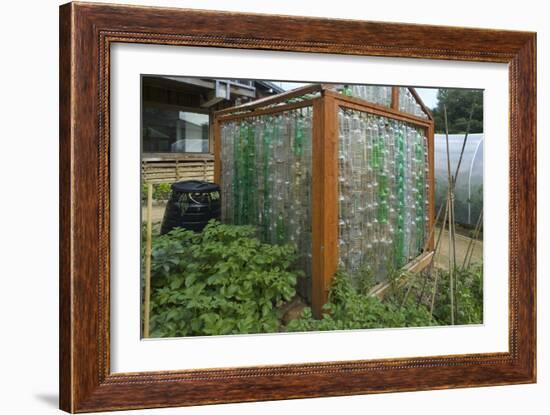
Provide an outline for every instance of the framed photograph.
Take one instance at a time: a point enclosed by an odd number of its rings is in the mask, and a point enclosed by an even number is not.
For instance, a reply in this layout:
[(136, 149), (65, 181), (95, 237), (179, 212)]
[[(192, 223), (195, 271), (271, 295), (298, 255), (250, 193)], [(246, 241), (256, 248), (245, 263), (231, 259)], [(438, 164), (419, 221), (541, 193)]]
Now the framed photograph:
[(527, 383), (536, 382), (536, 72), (536, 34), (524, 32), (69, 2), (60, 9), (60, 408), (70, 413)]

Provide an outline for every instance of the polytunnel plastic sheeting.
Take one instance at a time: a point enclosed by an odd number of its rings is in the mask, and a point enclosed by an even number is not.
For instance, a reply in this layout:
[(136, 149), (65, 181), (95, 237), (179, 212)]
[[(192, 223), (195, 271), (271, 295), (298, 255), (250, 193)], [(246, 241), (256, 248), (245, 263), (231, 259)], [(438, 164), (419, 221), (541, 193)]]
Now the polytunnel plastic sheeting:
[[(484, 134), (468, 134), (466, 144), (455, 186), (455, 218), (457, 223), (472, 226), (476, 225), (483, 206), (483, 146)], [(436, 134), (434, 140), (435, 159), (436, 203), (436, 210), (440, 207), (441, 203), (445, 203), (448, 184), (446, 138), (445, 134)], [(451, 173), (455, 174), (464, 139), (464, 134), (451, 134), (449, 138), (449, 154)]]

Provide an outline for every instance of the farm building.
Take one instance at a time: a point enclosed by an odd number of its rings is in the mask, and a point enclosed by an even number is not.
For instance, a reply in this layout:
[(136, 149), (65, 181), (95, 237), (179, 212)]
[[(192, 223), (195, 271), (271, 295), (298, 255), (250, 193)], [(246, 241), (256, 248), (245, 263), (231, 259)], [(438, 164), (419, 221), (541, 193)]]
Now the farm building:
[(245, 103), (249, 101), (283, 92), (281, 88), (275, 84), (267, 81), (255, 81), (208, 79), (173, 76), (142, 76), (142, 161), (143, 177), (147, 182), (162, 183), (188, 179), (213, 180), (212, 120), (214, 111)]

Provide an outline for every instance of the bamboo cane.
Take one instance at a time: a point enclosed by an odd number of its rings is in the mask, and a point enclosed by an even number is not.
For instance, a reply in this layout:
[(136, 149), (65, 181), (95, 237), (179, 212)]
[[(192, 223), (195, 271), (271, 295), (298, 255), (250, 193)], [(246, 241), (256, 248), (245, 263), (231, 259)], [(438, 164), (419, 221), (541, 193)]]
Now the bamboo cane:
[(153, 188), (152, 184), (148, 182), (147, 189), (147, 202), (146, 225), (146, 238), (145, 255), (144, 286), (144, 311), (143, 334), (144, 339), (149, 337), (150, 309), (150, 298), (151, 294), (150, 290), (151, 274), (151, 261), (152, 239), (152, 210)]
[(453, 224), (454, 220), (453, 211), (453, 202), (454, 198), (453, 187), (454, 182), (452, 177), (451, 170), (450, 159), (449, 140), (448, 125), (446, 105), (444, 105), (444, 116), (446, 139), (447, 166), (448, 184), (447, 200), (449, 212), (448, 239), (449, 241), (449, 276), (451, 308), (451, 324), (454, 325), (455, 310), (454, 307), (454, 269), (456, 261), (455, 255), (456, 257), (455, 241), (453, 237)]
[[(432, 274), (433, 270), (433, 266), (435, 255), (437, 251), (437, 245), (434, 248), (434, 254), (432, 256), (428, 265), (428, 272), (424, 273), (424, 279), (421, 291), (418, 298), (417, 304), (420, 304), (424, 294), (425, 288), (428, 282), (428, 279), (431, 279)], [(429, 245), (429, 241), (430, 241), (435, 230), (435, 226), (439, 221), (441, 214), (443, 211), (443, 204), (441, 204), (437, 213), (435, 221), (431, 224), (430, 231), (427, 239), (426, 237), (425, 243), (423, 248), (423, 252), (427, 251)]]
[(451, 309), (451, 325), (454, 325), (454, 317), (455, 313), (454, 304), (454, 265), (452, 262), (452, 258), (450, 250), (452, 246), (452, 230), (451, 232), (452, 227), (451, 223), (452, 223), (451, 203), (451, 199), (449, 194), (448, 204), (449, 202), (449, 225), (448, 229), (449, 249), (449, 276)]
[(455, 178), (451, 178), (453, 183), (452, 189), (450, 193), (450, 203), (451, 215), (452, 219), (449, 223), (451, 228), (451, 232), (453, 259), (453, 263), (455, 267), (457, 262), (456, 259), (456, 231), (455, 208), (455, 201), (454, 188)]
[[(429, 243), (435, 231), (435, 227), (439, 220), (443, 211), (444, 204), (441, 204), (437, 213), (435, 221), (432, 223), (428, 237), (426, 240), (423, 250), (423, 253), (427, 251)], [(428, 263), (429, 271), (425, 275), (422, 291), (420, 295), (419, 304), (423, 295), (424, 289), (427, 283), (428, 279), (431, 279), (433, 271), (433, 265), (435, 256), (439, 242), (434, 247), (434, 254), (431, 258), (429, 264)], [(438, 236), (438, 242), (441, 234), (441, 229)], [(445, 219), (446, 222), (446, 216)]]
[[(444, 228), (447, 221), (448, 213), (448, 203), (446, 203), (444, 218), (439, 232), (437, 242), (436, 240), (435, 251), (437, 252), (441, 240), (442, 232)], [(434, 304), (437, 291), (438, 279), (439, 274), (437, 272), (435, 275), (434, 286), (432, 294), (431, 306), (430, 309), (430, 315), (433, 315)], [(433, 271), (433, 267), (432, 267), (430, 271)], [(432, 258), (435, 257), (435, 253)]]
[[(448, 186), (449, 208), (449, 233), (450, 241), (452, 241), (452, 250), (453, 260), (456, 264), (456, 246), (454, 236), (454, 186), (455, 182), (454, 178), (451, 173), (450, 155), (449, 140), (448, 125), (447, 114), (446, 106), (444, 104), (444, 119), (445, 125), (446, 143), (447, 165)], [(451, 254), (451, 246), (449, 246), (449, 257)]]
[(470, 251), (473, 250), (473, 244), (476, 237), (478, 233), (478, 229), (481, 219), (481, 211), (480, 214), (477, 219), (476, 224), (473, 231), (470, 235), (470, 240), (468, 244), (467, 248), (462, 265), (462, 269), (465, 269), (466, 266), (470, 255)]
[(471, 106), (469, 117), (466, 128), (466, 131), (462, 146), (461, 151), (457, 165), (454, 176), (455, 182), (458, 175), (463, 157), (465, 147), (469, 133), (472, 119), (475, 106), (475, 99), (472, 103), (472, 108)]
[[(458, 277), (454, 275), (455, 271), (457, 267), (456, 250), (456, 231), (455, 208), (455, 201), (454, 190), (450, 195), (451, 213), (452, 217), (452, 221), (449, 222), (450, 231), (450, 237), (452, 241), (453, 251), (452, 271), (453, 273), (453, 292), (455, 293), (452, 298), (454, 301), (454, 313), (458, 315), (458, 298), (456, 297), (457, 287), (457, 281)], [(453, 189), (455, 181), (453, 178)]]
[(473, 257), (474, 246), (479, 234), (481, 227), (483, 212), (482, 208), (478, 217), (475, 228), (469, 243), (467, 249), (462, 266), (462, 270), (470, 266), (472, 255)]
[[(454, 191), (456, 183), (460, 169), (463, 157), (465, 148), (470, 130), (473, 114), (476, 104), (475, 100), (473, 99), (466, 128), (466, 131), (462, 145), (460, 154), (454, 176), (452, 176), (452, 215), (453, 219), (451, 223), (452, 223), (453, 232), (452, 236), (453, 242), (453, 254), (454, 266), (455, 268), (457, 263), (456, 256), (456, 231), (455, 208), (455, 204)], [(458, 312), (458, 301), (455, 301), (456, 312)], [(455, 293), (457, 288), (457, 280), (455, 277)], [(447, 123), (446, 128), (447, 130)]]
[[(447, 198), (450, 190), (452, 189), (454, 195), (454, 187), (456, 183), (456, 179), (460, 170), (462, 160), (470, 129), (473, 114), (475, 106), (475, 101), (474, 101), (470, 110), (469, 118), (467, 123), (465, 136), (463, 141), (459, 158), (452, 183), (452, 186), (447, 191)], [(426, 275), (420, 296), (419, 297), (419, 302), (421, 301), (427, 280), (432, 278), (433, 272), (433, 264), (435, 257), (435, 252), (437, 252), (442, 231), (445, 227), (447, 218), (447, 208), (445, 211), (445, 218), (441, 226), (436, 245), (434, 248), (434, 254), (431, 259), (429, 266), (429, 271)], [(434, 233), (436, 224), (438, 223), (442, 213), (444, 204), (441, 204), (437, 213), (435, 221), (433, 222), (423, 250), (426, 251), (428, 247), (429, 241)], [(437, 287), (438, 273), (436, 276), (434, 283), (434, 291), (432, 298), (431, 313), (433, 313), (434, 302), (435, 298), (435, 291)], [(456, 229), (454, 226), (454, 233), (456, 236)], [(454, 212), (454, 199), (453, 201), (453, 214)], [(448, 127), (446, 121), (446, 132)], [(446, 107), (445, 109), (445, 119), (446, 117)], [(455, 265), (456, 263), (456, 253), (455, 255)], [(449, 170), (450, 166), (448, 166)], [(447, 204), (445, 204), (446, 208)]]
[[(467, 139), (469, 134), (472, 117), (475, 105), (474, 101), (471, 108), (468, 122), (466, 127), (466, 131), (462, 146), (461, 151), (457, 165), (457, 167), (455, 171), (454, 178), (452, 186), (454, 192), (454, 187), (456, 183), (456, 178), (458, 175), (463, 157), (464, 152)], [(443, 211), (443, 204), (441, 204), (437, 214), (435, 220), (432, 224), (428, 237), (424, 246), (424, 251), (428, 249), (429, 242), (435, 230), (435, 226), (438, 222), (440, 218)]]
[(416, 274), (414, 275), (409, 277), (408, 287), (402, 300), (400, 305), (400, 309), (405, 305), (406, 301), (407, 300), (410, 293), (411, 292), (414, 285), (414, 282), (416, 278)]
[(474, 235), (474, 239), (468, 260), (467, 265), (466, 263), (466, 268), (469, 268), (471, 264), (472, 259), (475, 245), (478, 239), (480, 228), (478, 228), (478, 230)]

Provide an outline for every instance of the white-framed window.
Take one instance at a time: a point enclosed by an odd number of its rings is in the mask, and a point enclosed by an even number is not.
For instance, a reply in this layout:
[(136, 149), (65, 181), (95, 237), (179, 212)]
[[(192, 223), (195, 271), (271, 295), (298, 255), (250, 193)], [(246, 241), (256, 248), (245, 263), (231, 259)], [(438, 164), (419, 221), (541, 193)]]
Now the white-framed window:
[(160, 106), (144, 103), (142, 110), (142, 147), (143, 153), (209, 153), (209, 114), (172, 106)]

